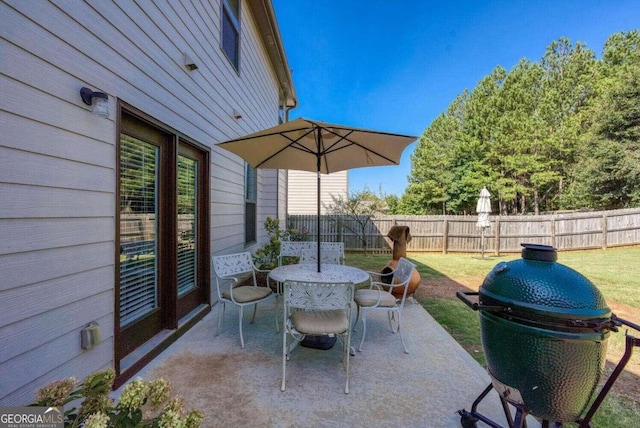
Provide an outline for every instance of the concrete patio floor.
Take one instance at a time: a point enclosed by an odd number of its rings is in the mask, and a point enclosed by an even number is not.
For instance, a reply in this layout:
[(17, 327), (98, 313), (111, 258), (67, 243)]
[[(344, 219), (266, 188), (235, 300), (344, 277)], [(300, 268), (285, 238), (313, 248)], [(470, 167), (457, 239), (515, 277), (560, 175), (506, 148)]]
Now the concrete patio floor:
[[(218, 307), (141, 371), (137, 374), (147, 380), (161, 377), (171, 382), (173, 393), (184, 397), (188, 408), (200, 408), (205, 414), (203, 427), (460, 427), (460, 418), (457, 411), (463, 408), (470, 409), (474, 400), (490, 382), (485, 370), (418, 304), (408, 303), (403, 314), (403, 330), (410, 354), (404, 354), (398, 334), (392, 334), (385, 314), (374, 314), (370, 316), (364, 349), (351, 358), (350, 394), (344, 395), (344, 374), (341, 361), (340, 343), (327, 351), (297, 347), (287, 365), (286, 391), (280, 392), (282, 365), (282, 335), (275, 332), (274, 303), (266, 303), (259, 306), (256, 322), (249, 325), (250, 313), (245, 313), (245, 349), (240, 348), (237, 309), (228, 307), (220, 334), (216, 336)], [(493, 390), (477, 409), (484, 415), (504, 426), (506, 422), (497, 394)], [(362, 330), (360, 324), (352, 339), (354, 345), (358, 345)]]

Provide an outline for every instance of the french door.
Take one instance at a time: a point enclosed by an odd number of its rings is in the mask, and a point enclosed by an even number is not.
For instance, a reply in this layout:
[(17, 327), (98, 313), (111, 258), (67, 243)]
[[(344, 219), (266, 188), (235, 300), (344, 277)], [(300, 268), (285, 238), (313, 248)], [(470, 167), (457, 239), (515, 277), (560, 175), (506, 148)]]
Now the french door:
[(177, 319), (181, 319), (203, 302), (205, 291), (202, 287), (207, 282), (202, 279), (203, 274), (208, 277), (209, 258), (208, 253), (208, 240), (203, 239), (207, 235), (208, 219), (207, 211), (204, 203), (207, 199), (208, 187), (203, 184), (207, 182), (206, 157), (203, 153), (188, 145), (180, 143), (178, 150), (177, 175), (177, 243)]
[(168, 333), (178, 328), (181, 320), (192, 311), (209, 300), (208, 239), (208, 153), (158, 125), (122, 111), (118, 152), (118, 186), (117, 241), (119, 249), (116, 266), (115, 339), (116, 367), (120, 368), (120, 362), (135, 351), (144, 355), (144, 350), (153, 346), (141, 347), (163, 332)]

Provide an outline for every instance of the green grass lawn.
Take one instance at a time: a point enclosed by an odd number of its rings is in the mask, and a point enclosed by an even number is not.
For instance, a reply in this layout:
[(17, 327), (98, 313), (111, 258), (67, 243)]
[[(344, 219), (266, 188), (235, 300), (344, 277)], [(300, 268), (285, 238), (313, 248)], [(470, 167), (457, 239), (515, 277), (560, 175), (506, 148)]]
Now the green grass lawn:
[[(559, 252), (557, 261), (576, 270), (594, 283), (602, 293), (607, 301), (621, 303), (640, 309), (640, 246), (602, 250)], [(479, 259), (473, 254), (410, 253), (407, 257), (416, 263), (423, 279), (449, 279), (461, 283), (475, 284), (476, 288), (480, 286), (483, 278), (500, 261), (507, 261), (520, 258), (520, 254), (511, 254), (483, 259)], [(448, 297), (418, 299), (428, 312), (482, 365), (486, 367), (486, 362), (482, 350), (478, 314), (465, 305), (453, 295)], [(640, 419), (640, 407), (637, 403), (638, 397), (634, 401), (617, 392), (612, 390), (592, 421), (592, 426), (597, 427), (613, 428), (635, 426)], [(351, 253), (346, 256), (348, 264), (372, 271), (380, 271), (390, 259), (390, 254), (364, 255), (360, 253)], [(609, 342), (610, 351), (615, 350), (621, 352), (624, 348), (624, 333), (612, 333)], [(631, 361), (637, 364), (640, 357), (640, 349), (636, 349)], [(636, 336), (640, 334), (632, 331)]]

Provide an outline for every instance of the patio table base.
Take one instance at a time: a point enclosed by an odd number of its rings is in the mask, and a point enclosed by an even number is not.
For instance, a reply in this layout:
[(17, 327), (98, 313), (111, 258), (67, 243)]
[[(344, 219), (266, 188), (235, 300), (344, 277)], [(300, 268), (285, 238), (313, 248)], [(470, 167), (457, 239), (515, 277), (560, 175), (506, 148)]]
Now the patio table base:
[(312, 336), (308, 335), (301, 341), (300, 345), (304, 347), (325, 350), (331, 349), (334, 345), (337, 339), (337, 336), (330, 336), (326, 335), (320, 336)]

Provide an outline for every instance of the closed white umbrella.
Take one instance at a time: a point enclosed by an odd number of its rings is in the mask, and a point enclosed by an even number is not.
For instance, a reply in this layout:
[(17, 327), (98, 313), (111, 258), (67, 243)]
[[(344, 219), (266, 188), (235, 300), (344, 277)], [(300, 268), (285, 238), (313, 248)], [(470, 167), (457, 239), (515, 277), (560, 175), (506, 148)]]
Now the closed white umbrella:
[(491, 211), (490, 193), (484, 186), (480, 193), (480, 196), (477, 202), (476, 211), (478, 215), (477, 227), (482, 228), (486, 228), (492, 226), (488, 218)]
[(481, 229), (481, 257), (485, 258), (484, 257), (485, 237), (485, 230), (491, 226), (489, 219), (489, 214), (492, 212), (491, 208), (490, 193), (484, 186), (480, 193), (480, 196), (477, 202), (476, 211), (478, 215), (476, 226)]
[(287, 169), (317, 172), (317, 196), (318, 228), (317, 232), (318, 252), (318, 273), (320, 268), (320, 173), (327, 174), (359, 167), (393, 165), (398, 165), (403, 150), (418, 137), (355, 128), (301, 118), (230, 141), (219, 143), (218, 146), (234, 153), (242, 158), (254, 168), (271, 169)]

